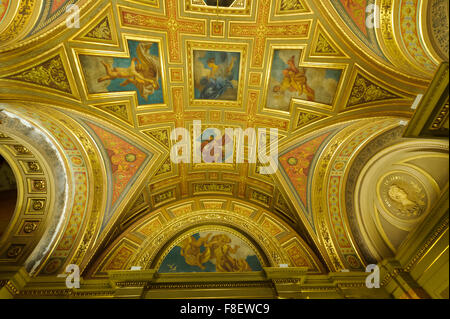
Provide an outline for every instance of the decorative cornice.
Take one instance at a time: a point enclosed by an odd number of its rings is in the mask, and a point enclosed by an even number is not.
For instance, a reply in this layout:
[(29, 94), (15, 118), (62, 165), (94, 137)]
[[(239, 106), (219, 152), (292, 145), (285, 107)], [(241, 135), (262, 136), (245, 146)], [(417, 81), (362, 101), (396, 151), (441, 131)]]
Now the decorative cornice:
[(420, 101), (414, 114), (407, 127), (403, 136), (405, 137), (418, 138), (448, 138), (449, 130), (443, 126), (444, 122), (449, 120), (449, 109), (448, 105), (449, 101), (449, 93), (448, 89), (449, 83), (449, 66), (448, 62), (442, 62), (429, 87)]
[(262, 281), (250, 281), (248, 282), (221, 282), (199, 283), (160, 283), (162, 284), (156, 283), (150, 283), (145, 286), (146, 289), (206, 289), (229, 288), (273, 288), (272, 282)]
[(446, 217), (442, 224), (438, 227), (436, 229), (433, 233), (425, 243), (414, 256), (406, 266), (404, 269), (406, 272), (410, 272), (412, 269), (417, 263), (425, 254), (428, 250), (442, 234), (449, 226), (449, 219), (450, 218)]

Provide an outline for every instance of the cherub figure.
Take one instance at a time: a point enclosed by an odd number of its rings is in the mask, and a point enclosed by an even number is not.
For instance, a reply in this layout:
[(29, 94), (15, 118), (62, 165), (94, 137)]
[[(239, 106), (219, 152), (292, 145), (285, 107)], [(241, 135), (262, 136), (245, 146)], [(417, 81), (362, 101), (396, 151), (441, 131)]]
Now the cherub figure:
[(131, 83), (136, 86), (141, 96), (147, 100), (150, 94), (151, 95), (160, 88), (159, 83), (159, 78), (161, 74), (161, 71), (158, 59), (150, 54), (149, 51), (153, 43), (139, 43), (137, 49), (137, 54), (138, 58), (132, 58), (129, 68), (115, 67), (103, 61), (100, 62), (104, 65), (107, 74), (99, 78), (98, 82), (117, 79), (124, 79), (120, 86), (126, 86)]
[(180, 254), (184, 257), (186, 264), (193, 266), (197, 266), (204, 270), (206, 268), (203, 264), (209, 261), (210, 257), (210, 249), (206, 248), (202, 253), (201, 249), (201, 245), (206, 245), (210, 235), (209, 233), (206, 237), (202, 238), (196, 239), (192, 236), (188, 237), (180, 244), (181, 250)]
[(283, 70), (283, 74), (284, 78), (280, 85), (275, 85), (272, 92), (283, 94), (287, 90), (291, 92), (297, 92), (299, 96), (305, 93), (309, 101), (313, 101), (315, 97), (315, 93), (313, 89), (308, 86), (304, 68), (300, 69), (296, 67), (295, 62), (295, 56), (293, 56), (287, 61), (288, 67)]
[(231, 254), (235, 254), (240, 247), (236, 244), (233, 249), (230, 244), (231, 240), (227, 235), (223, 234), (220, 234), (213, 236), (209, 242), (205, 246), (211, 249), (211, 258), (216, 258), (216, 270), (219, 272), (238, 272), (251, 271), (251, 268), (247, 262), (243, 259), (234, 258)]

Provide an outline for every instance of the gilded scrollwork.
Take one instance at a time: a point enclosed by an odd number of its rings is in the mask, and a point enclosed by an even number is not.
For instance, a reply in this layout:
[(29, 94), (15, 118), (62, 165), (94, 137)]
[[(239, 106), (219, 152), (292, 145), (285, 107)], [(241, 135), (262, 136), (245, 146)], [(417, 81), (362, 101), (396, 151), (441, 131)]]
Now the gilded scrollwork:
[(2, 44), (7, 42), (13, 39), (19, 35), (26, 26), (30, 19), (34, 8), (36, 4), (36, 0), (22, 0), (19, 6), (18, 12), (10, 26), (4, 32), (0, 34), (0, 41)]
[(8, 79), (16, 80), (34, 84), (41, 86), (52, 88), (56, 90), (71, 94), (72, 92), (69, 81), (66, 74), (60, 54), (54, 57), (29, 69), (20, 72), (6, 77)]
[(442, 0), (431, 0), (429, 6), (429, 13), (428, 17), (431, 22), (430, 23), (432, 39), (431, 40), (432, 44), (436, 47), (440, 54), (443, 58), (448, 57), (449, 47), (449, 12), (448, 14), (449, 5), (448, 1)]
[(392, 93), (376, 84), (373, 83), (364, 77), (360, 73), (356, 77), (347, 105), (349, 107), (357, 105), (376, 101), (392, 99), (399, 98), (399, 96), (393, 93)]
[(84, 37), (93, 39), (112, 40), (112, 36), (109, 22), (108, 17), (105, 17), (102, 21), (87, 33)]
[(307, 11), (307, 9), (301, 0), (281, 0), (280, 5), (280, 11)]

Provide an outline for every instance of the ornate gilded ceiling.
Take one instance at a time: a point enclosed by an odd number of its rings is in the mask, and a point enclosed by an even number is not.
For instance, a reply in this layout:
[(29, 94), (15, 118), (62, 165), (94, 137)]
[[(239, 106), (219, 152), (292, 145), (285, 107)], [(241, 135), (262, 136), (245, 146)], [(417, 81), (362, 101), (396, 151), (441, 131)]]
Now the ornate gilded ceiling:
[[(359, 233), (353, 228), (361, 222), (363, 209), (346, 197), (346, 189), (353, 194), (356, 187), (376, 187), (376, 174), (367, 179), (367, 186), (361, 186), (351, 174), (351, 187), (348, 178), (362, 149), (412, 116), (411, 106), (417, 95), (425, 92), (440, 63), (448, 59), (444, 51), (449, 42), (441, 41), (443, 29), (429, 21), (437, 16), (448, 22), (436, 12), (446, 1), (383, 1), (237, 0), (233, 1), (175, 0), (48, 1), (32, 0), (2, 0), (0, 4), (0, 113), (5, 136), (0, 137), (0, 147), (19, 164), (26, 181), (18, 186), (26, 193), (17, 228), (3, 240), (11, 245), (0, 251), (0, 260), (25, 263), (35, 274), (50, 275), (62, 272), (67, 264), (78, 264), (88, 276), (102, 276), (107, 270), (128, 269), (136, 264), (145, 268), (159, 267), (175, 246), (174, 238), (186, 239), (197, 231), (202, 234), (210, 231), (240, 238), (259, 260), (260, 266), (285, 264), (307, 268), (314, 273), (345, 269), (360, 270), (369, 262), (392, 254), (405, 235), (396, 229), (396, 239), (379, 237), (380, 246), (373, 245), (364, 229)], [(169, 136), (174, 128), (183, 127), (192, 133), (194, 120), (202, 120), (202, 130), (214, 125), (224, 134), (225, 128), (277, 128), (279, 133), (279, 170), (273, 175), (260, 174), (261, 163), (172, 163), (169, 154), (174, 143)], [(21, 229), (29, 222), (36, 222), (38, 232), (46, 225), (47, 243), (23, 239)], [(362, 205), (377, 203), (377, 216), (384, 216), (404, 231), (401, 214), (393, 217), (383, 203), (371, 198)], [(430, 182), (424, 186), (432, 199), (446, 187)], [(372, 225), (381, 234), (391, 227), (379, 220)], [(400, 135), (391, 134), (381, 145), (399, 143)], [(432, 180), (441, 178), (439, 174), (416, 169)], [(30, 172), (26, 164), (38, 162), (39, 172)], [(413, 168), (403, 180), (418, 178)], [(16, 146), (26, 147), (30, 153), (18, 154)], [(370, 20), (376, 9), (380, 8), (380, 19)], [(18, 252), (11, 260), (2, 256), (10, 251)], [(44, 181), (44, 189), (36, 189), (38, 181)], [(430, 148), (446, 149), (438, 143)], [(356, 206), (352, 216), (346, 214)], [(78, 11), (79, 27), (75, 24)]]

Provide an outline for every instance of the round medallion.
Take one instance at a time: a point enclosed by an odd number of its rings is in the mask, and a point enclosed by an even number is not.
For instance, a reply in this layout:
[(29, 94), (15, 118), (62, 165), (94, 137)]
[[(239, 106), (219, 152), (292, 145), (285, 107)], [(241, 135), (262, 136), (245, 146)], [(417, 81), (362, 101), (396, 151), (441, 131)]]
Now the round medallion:
[(423, 214), (427, 207), (428, 201), (425, 189), (421, 182), (413, 176), (409, 174), (401, 172), (394, 172), (384, 176), (378, 185), (378, 192), (382, 203), (385, 209), (396, 217), (402, 219), (410, 220), (418, 218)]
[(136, 155), (131, 153), (125, 155), (125, 160), (128, 162), (134, 162), (136, 159)]
[(292, 157), (289, 157), (287, 161), (289, 165), (293, 165), (292, 166), (297, 164), (298, 160), (296, 158)]

